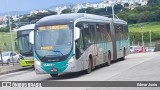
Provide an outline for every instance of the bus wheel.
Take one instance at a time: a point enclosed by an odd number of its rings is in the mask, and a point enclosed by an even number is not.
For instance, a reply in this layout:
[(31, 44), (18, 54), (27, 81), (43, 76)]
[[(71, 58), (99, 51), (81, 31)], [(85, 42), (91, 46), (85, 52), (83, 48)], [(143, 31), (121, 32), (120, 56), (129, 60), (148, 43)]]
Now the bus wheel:
[(111, 53), (109, 51), (108, 55), (108, 59), (107, 64), (109, 67), (111, 64)]
[(90, 58), (89, 57), (88, 69), (86, 71), (87, 75), (88, 74), (92, 72), (92, 63)]
[(123, 54), (123, 58), (122, 56), (121, 60), (125, 60), (126, 50), (124, 48)]
[(58, 77), (58, 74), (50, 74), (52, 78), (53, 77)]

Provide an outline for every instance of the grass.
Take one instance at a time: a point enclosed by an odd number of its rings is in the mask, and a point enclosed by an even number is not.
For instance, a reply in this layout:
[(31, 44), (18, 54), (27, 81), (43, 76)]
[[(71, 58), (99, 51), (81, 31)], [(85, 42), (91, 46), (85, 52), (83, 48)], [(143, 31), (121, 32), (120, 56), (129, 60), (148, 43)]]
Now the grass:
[[(149, 32), (151, 29), (151, 32), (155, 32), (160, 33), (160, 22), (149, 22), (145, 23), (133, 24), (129, 25), (129, 32), (141, 32), (143, 29), (143, 32)], [(140, 28), (143, 27), (142, 29)]]
[[(141, 35), (142, 30), (143, 30), (145, 46), (150, 46), (150, 41), (149, 43), (150, 39), (150, 35), (149, 37), (150, 33), (149, 35), (150, 30), (152, 33), (151, 32), (152, 36), (152, 41), (151, 39), (152, 43), (152, 46), (154, 46), (158, 43), (160, 42), (160, 22), (147, 22), (145, 23), (131, 24), (129, 25), (130, 39), (132, 45), (133, 41), (132, 43), (133, 38), (133, 34), (135, 37), (134, 41), (135, 39), (135, 44), (136, 44), (140, 43), (141, 45), (142, 37), (142, 33)], [(144, 28), (141, 28), (142, 27)]]
[[(0, 32), (0, 50), (5, 51), (11, 51), (11, 40), (10, 33), (8, 32)], [(15, 42), (15, 38), (16, 40), (17, 36), (16, 32), (14, 32), (12, 33), (13, 37), (13, 41), (12, 39), (13, 43), (14, 44)], [(16, 46), (14, 46), (14, 47), (15, 47)]]

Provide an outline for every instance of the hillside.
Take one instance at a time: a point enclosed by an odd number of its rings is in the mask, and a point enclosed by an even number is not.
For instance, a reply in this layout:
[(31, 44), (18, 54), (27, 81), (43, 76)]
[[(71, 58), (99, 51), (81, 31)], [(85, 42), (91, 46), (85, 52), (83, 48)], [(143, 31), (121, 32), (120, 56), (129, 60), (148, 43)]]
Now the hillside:
[[(151, 30), (151, 39), (153, 44), (151, 45), (153, 46), (158, 43), (159, 43), (160, 39), (160, 22), (149, 22), (145, 23), (131, 24), (129, 26), (130, 41), (132, 44), (134, 40), (134, 43), (138, 44), (138, 41), (140, 45), (142, 41), (142, 31), (143, 29), (144, 40), (145, 44), (148, 44), (150, 41), (150, 33), (149, 33)], [(143, 27), (142, 29), (140, 28)]]
[(159, 22), (160, 20), (160, 4), (156, 5), (150, 5), (137, 7), (133, 9), (125, 9), (123, 10), (119, 13), (117, 15), (119, 18), (124, 20), (131, 24), (141, 23), (148, 22)]
[[(151, 32), (156, 32), (160, 33), (160, 22), (149, 22), (145, 23), (131, 24), (129, 26), (129, 31), (132, 32), (141, 32), (143, 29), (143, 32), (149, 32), (151, 29)], [(141, 27), (143, 27), (142, 29), (141, 31)]]

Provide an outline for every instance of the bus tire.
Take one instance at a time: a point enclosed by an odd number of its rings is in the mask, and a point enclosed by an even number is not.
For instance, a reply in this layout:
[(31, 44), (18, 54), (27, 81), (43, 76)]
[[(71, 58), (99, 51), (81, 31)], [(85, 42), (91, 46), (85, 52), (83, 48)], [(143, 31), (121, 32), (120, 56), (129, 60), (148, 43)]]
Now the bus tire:
[(111, 64), (111, 54), (109, 50), (108, 55), (107, 67), (108, 66), (112, 65)]
[(58, 74), (50, 74), (51, 77), (58, 77)]
[(88, 74), (92, 72), (92, 63), (90, 58), (89, 57), (88, 69), (86, 71), (87, 75)]

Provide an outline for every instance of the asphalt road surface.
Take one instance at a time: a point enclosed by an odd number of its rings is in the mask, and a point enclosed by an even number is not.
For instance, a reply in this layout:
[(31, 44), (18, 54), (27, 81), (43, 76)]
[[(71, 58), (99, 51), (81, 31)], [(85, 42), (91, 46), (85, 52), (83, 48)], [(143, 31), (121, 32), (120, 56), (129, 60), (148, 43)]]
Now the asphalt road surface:
[[(111, 66), (105, 66), (96, 68), (92, 73), (88, 74), (84, 74), (84, 72), (70, 73), (71, 74), (60, 75), (60, 76), (56, 78), (52, 78), (51, 76), (46, 74), (36, 75), (36, 74), (33, 70), (29, 70), (3, 75), (0, 76), (0, 81), (49, 81), (47, 80), (52, 81), (160, 81), (160, 52), (150, 52), (152, 53), (147, 53), (131, 54), (126, 57), (126, 60), (122, 61), (117, 61), (112, 63)], [(110, 90), (160, 90), (160, 88), (154, 87), (78, 87), (55, 87), (49, 88), (48, 86), (47, 90), (49, 89), (59, 90), (107, 90), (105, 89)], [(32, 90), (37, 89), (42, 90), (45, 88), (13, 88), (11, 89), (20, 90), (24, 90), (28, 89)], [(12, 88), (10, 88), (2, 87), (4, 88), (0, 88), (4, 90)]]

